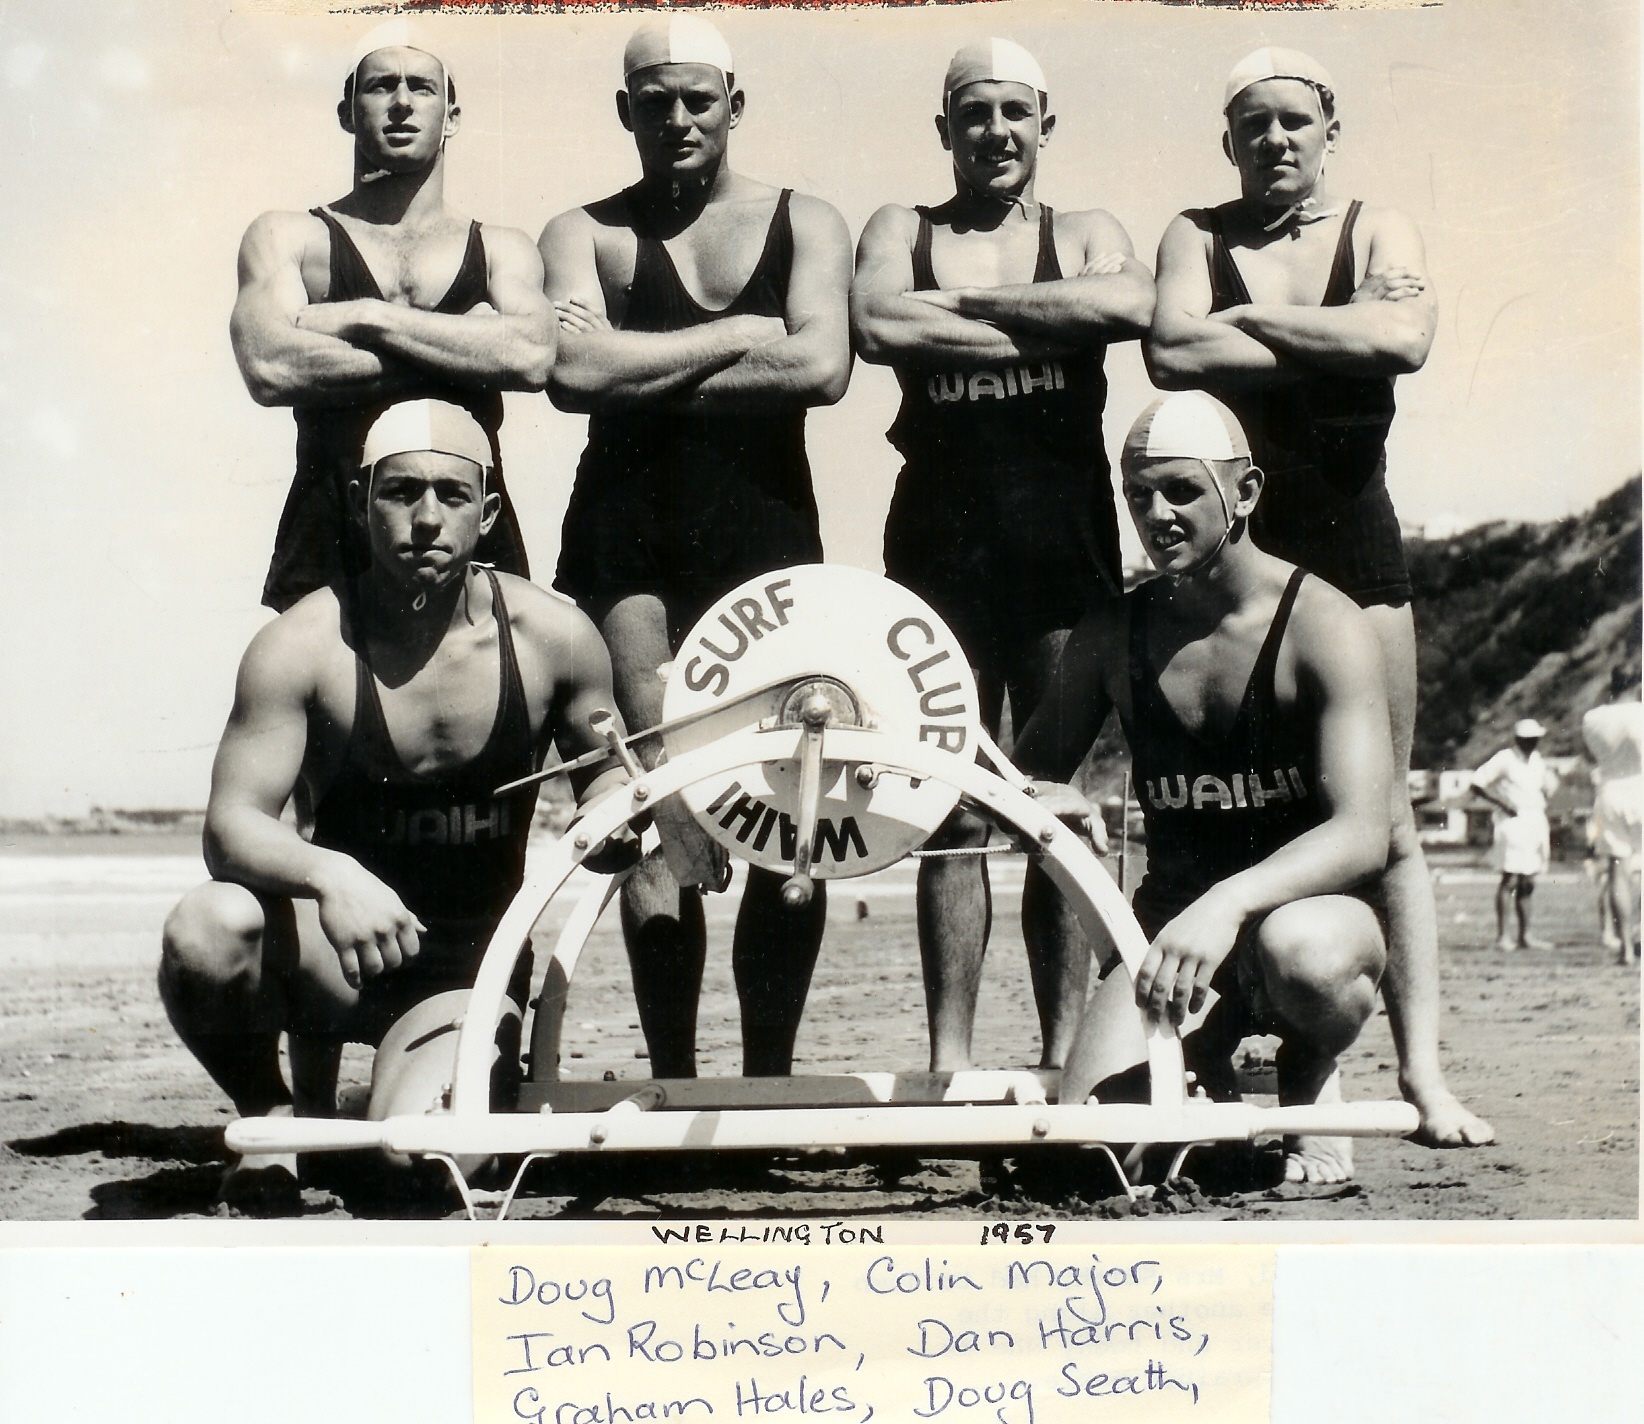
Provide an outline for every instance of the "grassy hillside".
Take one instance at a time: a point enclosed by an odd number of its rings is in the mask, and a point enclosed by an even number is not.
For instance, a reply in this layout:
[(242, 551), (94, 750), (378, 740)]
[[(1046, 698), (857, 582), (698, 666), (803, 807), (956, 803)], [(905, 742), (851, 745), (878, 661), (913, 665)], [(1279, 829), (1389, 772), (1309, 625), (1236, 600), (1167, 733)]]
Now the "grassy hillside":
[(1513, 721), (1533, 715), (1550, 729), (1545, 751), (1562, 754), (1580, 751), (1579, 722), (1586, 709), (1607, 700), (1611, 667), (1624, 662), (1636, 675), (1640, 654), (1640, 480), (1634, 478), (1579, 516), (1546, 524), (1490, 523), (1445, 540), (1409, 540), (1406, 547), (1415, 587), (1420, 654), (1420, 699), (1413, 764), (1420, 767), (1475, 766), (1508, 739)]

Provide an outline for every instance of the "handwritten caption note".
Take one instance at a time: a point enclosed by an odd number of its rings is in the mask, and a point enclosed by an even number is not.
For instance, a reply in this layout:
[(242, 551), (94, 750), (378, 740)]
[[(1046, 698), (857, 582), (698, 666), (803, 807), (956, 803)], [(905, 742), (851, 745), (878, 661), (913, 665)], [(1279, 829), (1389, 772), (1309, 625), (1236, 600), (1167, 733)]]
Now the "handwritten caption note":
[[(824, 1224), (772, 1227), (716, 1224), (655, 1229), (655, 1246), (479, 1247), (472, 1259), (473, 1368), (476, 1424), (631, 1424), (651, 1420), (814, 1420), (818, 1423), (1056, 1424), (1099, 1419), (1267, 1424), (1269, 1404), (1273, 1248), (1072, 1244), (1051, 1225), (978, 1228), (987, 1245), (885, 1244), (894, 1228), (849, 1226), (823, 1240)], [(806, 1233), (777, 1245), (761, 1238), (767, 1232)]]

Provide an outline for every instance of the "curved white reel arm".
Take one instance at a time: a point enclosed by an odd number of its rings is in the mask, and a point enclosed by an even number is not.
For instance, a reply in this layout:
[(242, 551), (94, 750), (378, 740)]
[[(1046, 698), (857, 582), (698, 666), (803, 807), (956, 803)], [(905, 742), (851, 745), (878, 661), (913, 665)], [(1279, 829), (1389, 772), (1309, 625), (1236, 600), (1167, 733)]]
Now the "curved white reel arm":
[[(555, 846), (544, 865), (522, 887), (499, 924), (486, 951), (459, 1038), (451, 1109), (456, 1115), (488, 1114), (493, 1033), (517, 955), (537, 918), (590, 849), (653, 804), (700, 779), (744, 767), (797, 756), (802, 733), (797, 727), (738, 732), (662, 765), (636, 781), (614, 788), (588, 808), (573, 830)], [(1101, 930), (1115, 945), (1133, 979), (1139, 971), (1149, 945), (1117, 886), (1082, 840), (1032, 799), (975, 763), (909, 738), (852, 727), (827, 729), (827, 760), (832, 763), (880, 765), (951, 784), (1034, 841), (1042, 851), (1044, 867), (1073, 905), (1089, 933)], [(1155, 1107), (1178, 1107), (1186, 1098), (1180, 1043), (1169, 1025), (1149, 1021), (1145, 1028)]]

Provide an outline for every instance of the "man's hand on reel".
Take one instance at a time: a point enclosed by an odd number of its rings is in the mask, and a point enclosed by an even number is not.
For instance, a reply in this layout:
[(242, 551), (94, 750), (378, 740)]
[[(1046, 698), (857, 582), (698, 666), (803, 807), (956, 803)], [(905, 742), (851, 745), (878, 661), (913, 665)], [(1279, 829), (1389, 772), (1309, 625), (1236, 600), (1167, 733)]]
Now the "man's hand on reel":
[(1234, 950), (1246, 919), (1240, 909), (1217, 890), (1207, 892), (1165, 925), (1155, 938), (1135, 982), (1136, 1003), (1160, 1020), (1167, 1018), (1177, 1026), (1204, 1006), (1216, 971)]
[(1105, 856), (1109, 849), (1105, 823), (1100, 813), (1078, 789), (1064, 782), (1034, 781), (1029, 783), (1031, 796), (1044, 808), (1086, 839), (1098, 856)]

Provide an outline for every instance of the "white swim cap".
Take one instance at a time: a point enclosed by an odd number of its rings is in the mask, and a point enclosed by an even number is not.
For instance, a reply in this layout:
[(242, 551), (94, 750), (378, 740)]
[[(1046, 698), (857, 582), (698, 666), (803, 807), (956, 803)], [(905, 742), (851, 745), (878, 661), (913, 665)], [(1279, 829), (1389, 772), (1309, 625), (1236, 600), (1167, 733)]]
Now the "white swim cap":
[(1203, 461), (1224, 461), (1250, 458), (1249, 443), (1235, 415), (1219, 401), (1201, 391), (1187, 391), (1162, 396), (1148, 405), (1132, 426), (1122, 447), (1121, 464), (1128, 466), (1139, 460), (1191, 458)]
[(366, 435), (360, 459), (361, 468), (371, 468), (389, 456), (402, 453), (430, 451), (460, 457), (486, 470), (493, 462), (490, 442), (481, 424), (462, 406), (435, 399), (405, 401), (391, 406), (376, 419)]
[(954, 93), (968, 85), (980, 82), (1011, 82), (1023, 84), (1048, 97), (1048, 85), (1040, 65), (1025, 48), (1008, 39), (990, 38), (965, 45), (954, 54), (946, 71), (943, 90), (943, 106), (944, 112)]
[(692, 14), (677, 14), (648, 20), (638, 27), (628, 41), (623, 54), (623, 75), (625, 83), (638, 70), (666, 64), (702, 64), (720, 69), (728, 91), (735, 71), (731, 52), (719, 30), (707, 20)]
[(349, 69), (350, 76), (355, 75), (365, 59), (379, 50), (394, 48), (409, 48), (428, 55), (439, 62), (443, 72), (449, 73), (442, 58), (425, 43), (419, 29), (414, 28), (403, 15), (378, 24), (362, 35), (352, 48)]
[(1264, 47), (1253, 52), (1237, 63), (1229, 75), (1224, 94), (1223, 114), (1239, 94), (1252, 85), (1273, 78), (1297, 79), (1334, 98), (1334, 86), (1329, 74), (1317, 61), (1300, 51), (1274, 47)]

